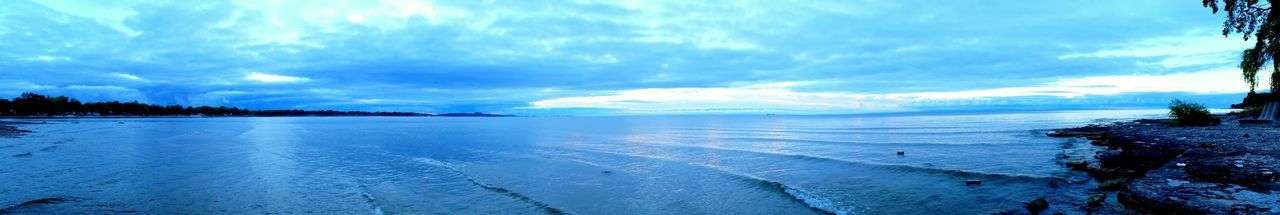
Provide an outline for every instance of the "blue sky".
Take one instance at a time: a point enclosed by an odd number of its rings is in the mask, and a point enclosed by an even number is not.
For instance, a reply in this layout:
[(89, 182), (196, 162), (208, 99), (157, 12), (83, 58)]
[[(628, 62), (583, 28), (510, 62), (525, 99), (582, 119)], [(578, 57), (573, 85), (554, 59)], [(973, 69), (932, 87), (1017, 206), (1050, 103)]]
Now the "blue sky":
[(16, 0), (0, 4), (0, 96), (13, 97), (24, 91), (64, 95), (90, 100), (135, 100), (159, 104), (225, 105), (262, 109), (281, 108), (435, 112), (484, 112), (529, 114), (798, 113), (849, 113), (954, 109), (1158, 107), (1177, 97), (1220, 106), (1239, 99), (1247, 89), (1235, 67), (1240, 51), (1252, 44), (1237, 36), (1221, 37), (1222, 15), (1213, 14), (1197, 2), (1143, 1), (650, 1), (322, 1), (174, 1)]

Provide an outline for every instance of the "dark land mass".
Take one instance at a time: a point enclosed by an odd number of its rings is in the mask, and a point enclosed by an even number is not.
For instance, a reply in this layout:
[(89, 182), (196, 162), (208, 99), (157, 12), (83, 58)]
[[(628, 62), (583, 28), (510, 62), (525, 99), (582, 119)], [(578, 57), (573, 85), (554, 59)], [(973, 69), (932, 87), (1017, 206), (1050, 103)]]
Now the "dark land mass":
[(460, 117), (484, 117), (511, 116), (505, 115), (478, 113), (450, 113), (440, 114), (409, 112), (377, 112), (355, 111), (315, 110), (253, 110), (222, 106), (215, 107), (207, 106), (158, 105), (141, 103), (136, 101), (128, 102), (122, 102), (116, 101), (83, 103), (76, 99), (63, 96), (53, 97), (32, 93), (25, 93), (20, 96), (11, 100), (7, 99), (0, 99), (0, 117), (132, 117), (163, 117), (186, 116), (241, 116), (264, 117), (295, 116), (437, 116)]
[[(1087, 172), (1100, 182), (1100, 189), (1113, 191), (1116, 201), (1123, 207), (1135, 212), (1165, 214), (1280, 214), (1280, 186), (1276, 174), (1280, 169), (1280, 127), (1271, 124), (1259, 125), (1242, 125), (1226, 116), (1216, 116), (1227, 122), (1221, 125), (1202, 127), (1187, 127), (1174, 125), (1171, 120), (1140, 120), (1056, 130), (1047, 135), (1057, 137), (1083, 137), (1104, 148), (1096, 152), (1093, 157), (1066, 162), (1073, 169)], [(1098, 204), (1106, 204), (1101, 199)]]
[(23, 135), (30, 132), (32, 132), (28, 130), (24, 130), (20, 129), (12, 125), (29, 124), (36, 124), (38, 123), (22, 122), (16, 122), (0, 121), (0, 138), (15, 138)]
[(430, 116), (451, 117), (510, 117), (514, 115), (487, 114), (485, 113), (475, 112), (473, 113), (454, 113), (434, 114)]

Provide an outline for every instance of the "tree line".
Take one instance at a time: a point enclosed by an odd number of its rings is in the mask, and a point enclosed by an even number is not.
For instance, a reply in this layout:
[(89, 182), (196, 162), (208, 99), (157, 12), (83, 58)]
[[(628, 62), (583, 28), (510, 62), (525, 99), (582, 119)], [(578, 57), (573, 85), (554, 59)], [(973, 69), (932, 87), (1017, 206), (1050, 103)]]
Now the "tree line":
[(0, 99), (0, 116), (64, 116), (68, 115), (79, 116), (172, 116), (189, 115), (212, 116), (432, 116), (432, 114), (405, 112), (371, 112), (357, 111), (311, 110), (251, 110), (234, 107), (218, 106), (219, 107), (204, 106), (158, 105), (141, 103), (136, 101), (126, 102), (113, 101), (107, 102), (82, 102), (76, 99), (63, 96), (51, 97), (34, 93), (23, 93), (22, 95), (11, 100), (7, 99)]

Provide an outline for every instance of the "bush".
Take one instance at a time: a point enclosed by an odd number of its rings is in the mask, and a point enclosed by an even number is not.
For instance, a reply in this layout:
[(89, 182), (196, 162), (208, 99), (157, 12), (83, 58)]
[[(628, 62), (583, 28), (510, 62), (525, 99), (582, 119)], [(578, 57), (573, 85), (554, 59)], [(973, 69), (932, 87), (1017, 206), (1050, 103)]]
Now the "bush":
[(1210, 114), (1208, 110), (1200, 104), (1194, 103), (1188, 103), (1178, 100), (1173, 100), (1169, 107), (1170, 109), (1170, 115), (1176, 124), (1187, 126), (1207, 126), (1219, 124), (1220, 120), (1216, 117)]

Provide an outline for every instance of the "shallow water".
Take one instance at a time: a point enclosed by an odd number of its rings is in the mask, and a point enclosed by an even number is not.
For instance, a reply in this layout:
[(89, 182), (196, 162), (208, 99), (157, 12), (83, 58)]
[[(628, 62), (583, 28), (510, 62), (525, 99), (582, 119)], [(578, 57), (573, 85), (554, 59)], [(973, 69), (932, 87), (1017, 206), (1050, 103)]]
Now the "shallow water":
[[(20, 126), (35, 132), (17, 139), (0, 139), (0, 207), (11, 213), (323, 213), (346, 214), (787, 214), (973, 214), (1020, 208), (1022, 202), (1048, 195), (1054, 211), (1078, 213), (1087, 189), (1094, 186), (1060, 164), (1061, 156), (1088, 145), (1076, 140), (1044, 137), (1048, 129), (1164, 114), (1161, 110), (1084, 111), (833, 116), (677, 116), (459, 118), (191, 118), (45, 120), (50, 124)], [(983, 180), (982, 185), (964, 185), (967, 179)], [(21, 203), (54, 197), (63, 201)]]

